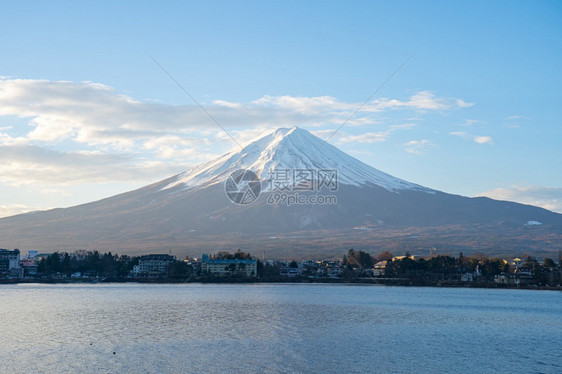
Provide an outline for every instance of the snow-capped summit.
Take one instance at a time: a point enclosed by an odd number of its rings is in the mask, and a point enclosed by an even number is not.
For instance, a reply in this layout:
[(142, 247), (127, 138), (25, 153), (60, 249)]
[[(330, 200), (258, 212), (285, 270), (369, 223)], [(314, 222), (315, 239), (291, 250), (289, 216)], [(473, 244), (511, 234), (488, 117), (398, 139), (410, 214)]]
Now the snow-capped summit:
[(234, 171), (240, 169), (250, 169), (264, 181), (267, 179), (268, 175), (276, 170), (297, 170), (301, 169), (316, 170), (336, 170), (338, 174), (338, 183), (346, 185), (360, 186), (377, 185), (390, 191), (411, 190), (433, 192), (433, 190), (396, 178), (372, 167), (348, 155), (332, 145), (299, 127), (280, 128), (269, 131), (248, 143), (240, 150), (234, 150), (214, 160), (204, 163), (177, 176), (175, 180), (162, 189), (185, 186), (185, 188), (203, 187), (222, 182)]

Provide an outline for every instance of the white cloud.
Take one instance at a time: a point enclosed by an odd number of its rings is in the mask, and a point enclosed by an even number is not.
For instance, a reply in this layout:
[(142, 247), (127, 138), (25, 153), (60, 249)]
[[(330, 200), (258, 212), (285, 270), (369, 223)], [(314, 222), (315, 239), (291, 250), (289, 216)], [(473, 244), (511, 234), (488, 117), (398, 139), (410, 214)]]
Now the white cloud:
[(223, 106), (229, 108), (240, 108), (242, 104), (238, 103), (231, 102), (220, 100), (216, 100), (212, 102), (214, 103), (213, 104), (220, 106)]
[(210, 145), (211, 141), (205, 137), (198, 138), (174, 135), (163, 135), (149, 139), (143, 143), (143, 147), (148, 150), (154, 151), (159, 158), (166, 159), (177, 159), (181, 158), (195, 160), (200, 160), (201, 152), (205, 147)]
[(479, 194), (479, 196), (486, 196), (494, 199), (511, 201), (538, 206), (553, 211), (562, 213), (562, 188), (560, 187), (523, 186), (514, 185), (506, 188), (498, 188)]
[(70, 196), (70, 194), (66, 191), (56, 188), (52, 188), (46, 187), (48, 188), (40, 188), (38, 192), (42, 195), (47, 196), (53, 195), (66, 196)]
[(474, 142), (478, 143), (479, 144), (493, 144), (493, 140), (492, 137), (488, 136), (474, 136), (473, 138)]
[[(228, 136), (196, 105), (169, 105), (153, 101), (140, 101), (119, 93), (113, 88), (100, 83), (38, 80), (12, 79), (2, 77), (0, 84), (0, 182), (11, 185), (34, 184), (58, 184), (143, 181), (153, 181), (182, 171), (189, 166), (207, 160), (236, 146)], [(203, 106), (242, 144), (273, 127), (305, 126), (318, 128), (317, 134), (342, 123), (360, 106), (360, 102), (344, 102), (330, 96), (298, 97), (285, 95), (276, 97), (268, 96), (246, 103), (217, 100)], [(392, 99), (379, 99), (366, 104), (347, 124), (351, 127), (380, 126), (380, 112), (388, 110), (404, 110), (419, 118), (423, 112), (460, 108), (470, 105), (460, 99), (438, 97), (428, 91), (421, 91), (404, 100)], [(377, 142), (387, 140), (394, 131), (411, 128), (415, 124), (408, 123), (394, 126), (381, 126), (381, 130), (352, 135), (340, 134), (333, 140), (344, 142)], [(18, 125), (2, 126), (2, 117), (18, 117)]]
[(346, 110), (355, 109), (359, 106), (353, 103), (346, 103), (338, 101), (336, 98), (328, 96), (314, 97), (304, 97), (282, 96), (274, 97), (265, 95), (264, 97), (252, 102), (252, 104), (259, 106), (268, 106), (283, 109), (287, 109), (304, 114), (316, 114), (323, 111), (327, 108), (331, 108), (334, 110)]
[(460, 126), (464, 127), (468, 127), (476, 125), (481, 123), (482, 122), (478, 120), (466, 119), (465, 119), (463, 123), (460, 124)]
[(432, 93), (428, 91), (421, 91), (410, 97), (410, 100), (406, 101), (402, 101), (394, 99), (383, 99), (375, 100), (369, 107), (377, 110), (390, 109), (407, 108), (417, 110), (422, 112), (432, 110), (443, 110), (455, 108), (463, 108), (472, 106), (474, 103), (468, 103), (461, 99), (447, 98), (441, 98), (437, 97)]
[(4, 133), (0, 133), (0, 146), (3, 145), (20, 145), (29, 143), (29, 142), (26, 138), (22, 137), (13, 137), (8, 134)]
[(510, 121), (519, 120), (526, 120), (530, 119), (529, 117), (521, 115), (510, 115), (512, 116), (508, 116), (506, 119)]
[(426, 148), (432, 145), (430, 141), (426, 139), (421, 139), (423, 140), (412, 140), (407, 142), (403, 144), (405, 148), (404, 148), (406, 152), (414, 154), (421, 154), (425, 153)]
[(450, 135), (461, 137), (468, 140), (471, 140), (479, 144), (487, 144), (494, 145), (492, 136), (488, 136), (474, 135), (466, 132), (462, 132), (458, 131), (456, 132), (450, 132)]
[(346, 143), (368, 143), (383, 142), (388, 139), (390, 135), (390, 131), (385, 131), (381, 132), (369, 132), (357, 135), (350, 135), (339, 138), (337, 142)]
[(510, 128), (516, 129), (522, 127), (522, 123), (524, 123), (531, 119), (532, 118), (522, 115), (511, 115), (506, 118), (506, 123), (504, 123), (504, 126)]
[(355, 135), (346, 135), (342, 133), (340, 137), (335, 139), (338, 143), (370, 143), (383, 142), (389, 139), (392, 134), (393, 133), (398, 130), (406, 130), (411, 129), (417, 126), (416, 124), (412, 123), (403, 123), (405, 124), (400, 124), (389, 126), (383, 131), (373, 132), (368, 132)]
[(52, 151), (32, 145), (14, 145), (10, 146), (0, 146), (0, 183), (16, 186), (40, 184), (65, 185), (79, 183), (112, 183), (117, 181), (140, 182), (155, 180), (175, 174), (187, 169), (189, 165), (170, 162), (155, 161), (139, 159), (130, 155), (108, 154), (93, 152), (60, 152)]
[(390, 128), (392, 131), (399, 130), (411, 129), (418, 126), (417, 124), (413, 123), (402, 123), (404, 124), (399, 124), (390, 126)]
[(372, 157), (373, 155), (373, 153), (368, 151), (364, 151), (355, 149), (354, 151), (353, 149), (348, 152), (348, 153), (354, 155), (361, 156), (365, 156)]
[(338, 133), (334, 134), (335, 129), (327, 129), (323, 130), (315, 130), (311, 131), (312, 134), (320, 138), (325, 140), (332, 136), (332, 135), (337, 136)]
[[(78, 83), (63, 81), (31, 80), (0, 80), (0, 116), (15, 116), (28, 120), (31, 128), (26, 137), (31, 140), (47, 142), (59, 142), (66, 139), (91, 146), (106, 145), (119, 150), (130, 149), (138, 141), (143, 141), (154, 136), (173, 133), (188, 129), (202, 130), (211, 127), (215, 130), (220, 131), (204, 111), (196, 105), (168, 105), (147, 101), (140, 101), (118, 93), (112, 88), (105, 85), (89, 82)], [(307, 97), (286, 96), (266, 96), (248, 103), (238, 103), (216, 100), (204, 107), (225, 127), (285, 127), (297, 124), (317, 126), (344, 122), (361, 104), (356, 102), (343, 102), (331, 96)], [(409, 100), (381, 99), (367, 103), (349, 122), (350, 126), (371, 125), (377, 121), (371, 115), (385, 110), (405, 109), (426, 111), (459, 108), (469, 105), (460, 99), (440, 98), (428, 91), (421, 91), (411, 96)]]
[(34, 211), (41, 209), (41, 208), (23, 205), (24, 204), (3, 204), (5, 205), (0, 205), (0, 218), (5, 217), (11, 216), (15, 215), (29, 212)]

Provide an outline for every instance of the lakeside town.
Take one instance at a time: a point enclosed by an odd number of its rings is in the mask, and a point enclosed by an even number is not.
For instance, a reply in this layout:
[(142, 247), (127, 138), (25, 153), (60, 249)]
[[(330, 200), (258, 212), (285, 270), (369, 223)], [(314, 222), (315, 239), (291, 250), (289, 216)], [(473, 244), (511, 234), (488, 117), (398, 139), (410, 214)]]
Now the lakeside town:
[(17, 249), (12, 250), (0, 249), (0, 283), (38, 282), (56, 283), (65, 282), (279, 282), (356, 282), (380, 284), (422, 286), (454, 286), (562, 289), (562, 251), (556, 259), (527, 256), (508, 258), (490, 258), (484, 255), (465, 256), (461, 253), (457, 256), (431, 254), (425, 257), (406, 254), (397, 257), (388, 251), (384, 251), (375, 256), (363, 251), (350, 249), (340, 260), (323, 260), (289, 261), (258, 259), (241, 250), (231, 253), (223, 251), (211, 255), (206, 253), (199, 258), (186, 257), (180, 260), (169, 254), (150, 254), (139, 256), (117, 255), (110, 252), (86, 251), (44, 253), (29, 251), (24, 255)]

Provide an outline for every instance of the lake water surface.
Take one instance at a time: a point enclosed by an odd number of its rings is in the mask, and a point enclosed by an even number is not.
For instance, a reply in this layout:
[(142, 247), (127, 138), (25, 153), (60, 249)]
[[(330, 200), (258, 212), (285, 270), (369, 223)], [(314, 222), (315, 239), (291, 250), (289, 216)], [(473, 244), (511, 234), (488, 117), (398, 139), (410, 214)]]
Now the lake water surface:
[(311, 284), (209, 285), (193, 284), (171, 285), (128, 284), (62, 285), (25, 284), (0, 286), (0, 373), (275, 373), (279, 372), (314, 373), (562, 373), (562, 293), (553, 291), (423, 288)]

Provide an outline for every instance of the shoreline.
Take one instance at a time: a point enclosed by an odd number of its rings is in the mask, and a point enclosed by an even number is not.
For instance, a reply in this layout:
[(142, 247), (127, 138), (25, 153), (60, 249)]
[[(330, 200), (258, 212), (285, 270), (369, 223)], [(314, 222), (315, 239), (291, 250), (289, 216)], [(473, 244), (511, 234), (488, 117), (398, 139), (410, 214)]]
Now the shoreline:
[(413, 287), (450, 288), (466, 288), (531, 290), (562, 291), (562, 286), (514, 286), (480, 283), (440, 282), (433, 284), (414, 284), (409, 279), (401, 278), (364, 278), (353, 280), (325, 279), (298, 279), (294, 278), (282, 279), (270, 279), (272, 280), (242, 278), (236, 279), (152, 279), (127, 278), (108, 278), (104, 279), (78, 279), (74, 280), (66, 279), (4, 279), (0, 280), (0, 285), (23, 284), (115, 284), (126, 283), (149, 284), (188, 284), (192, 283), (205, 284), (344, 284), (355, 285), (390, 286)]

